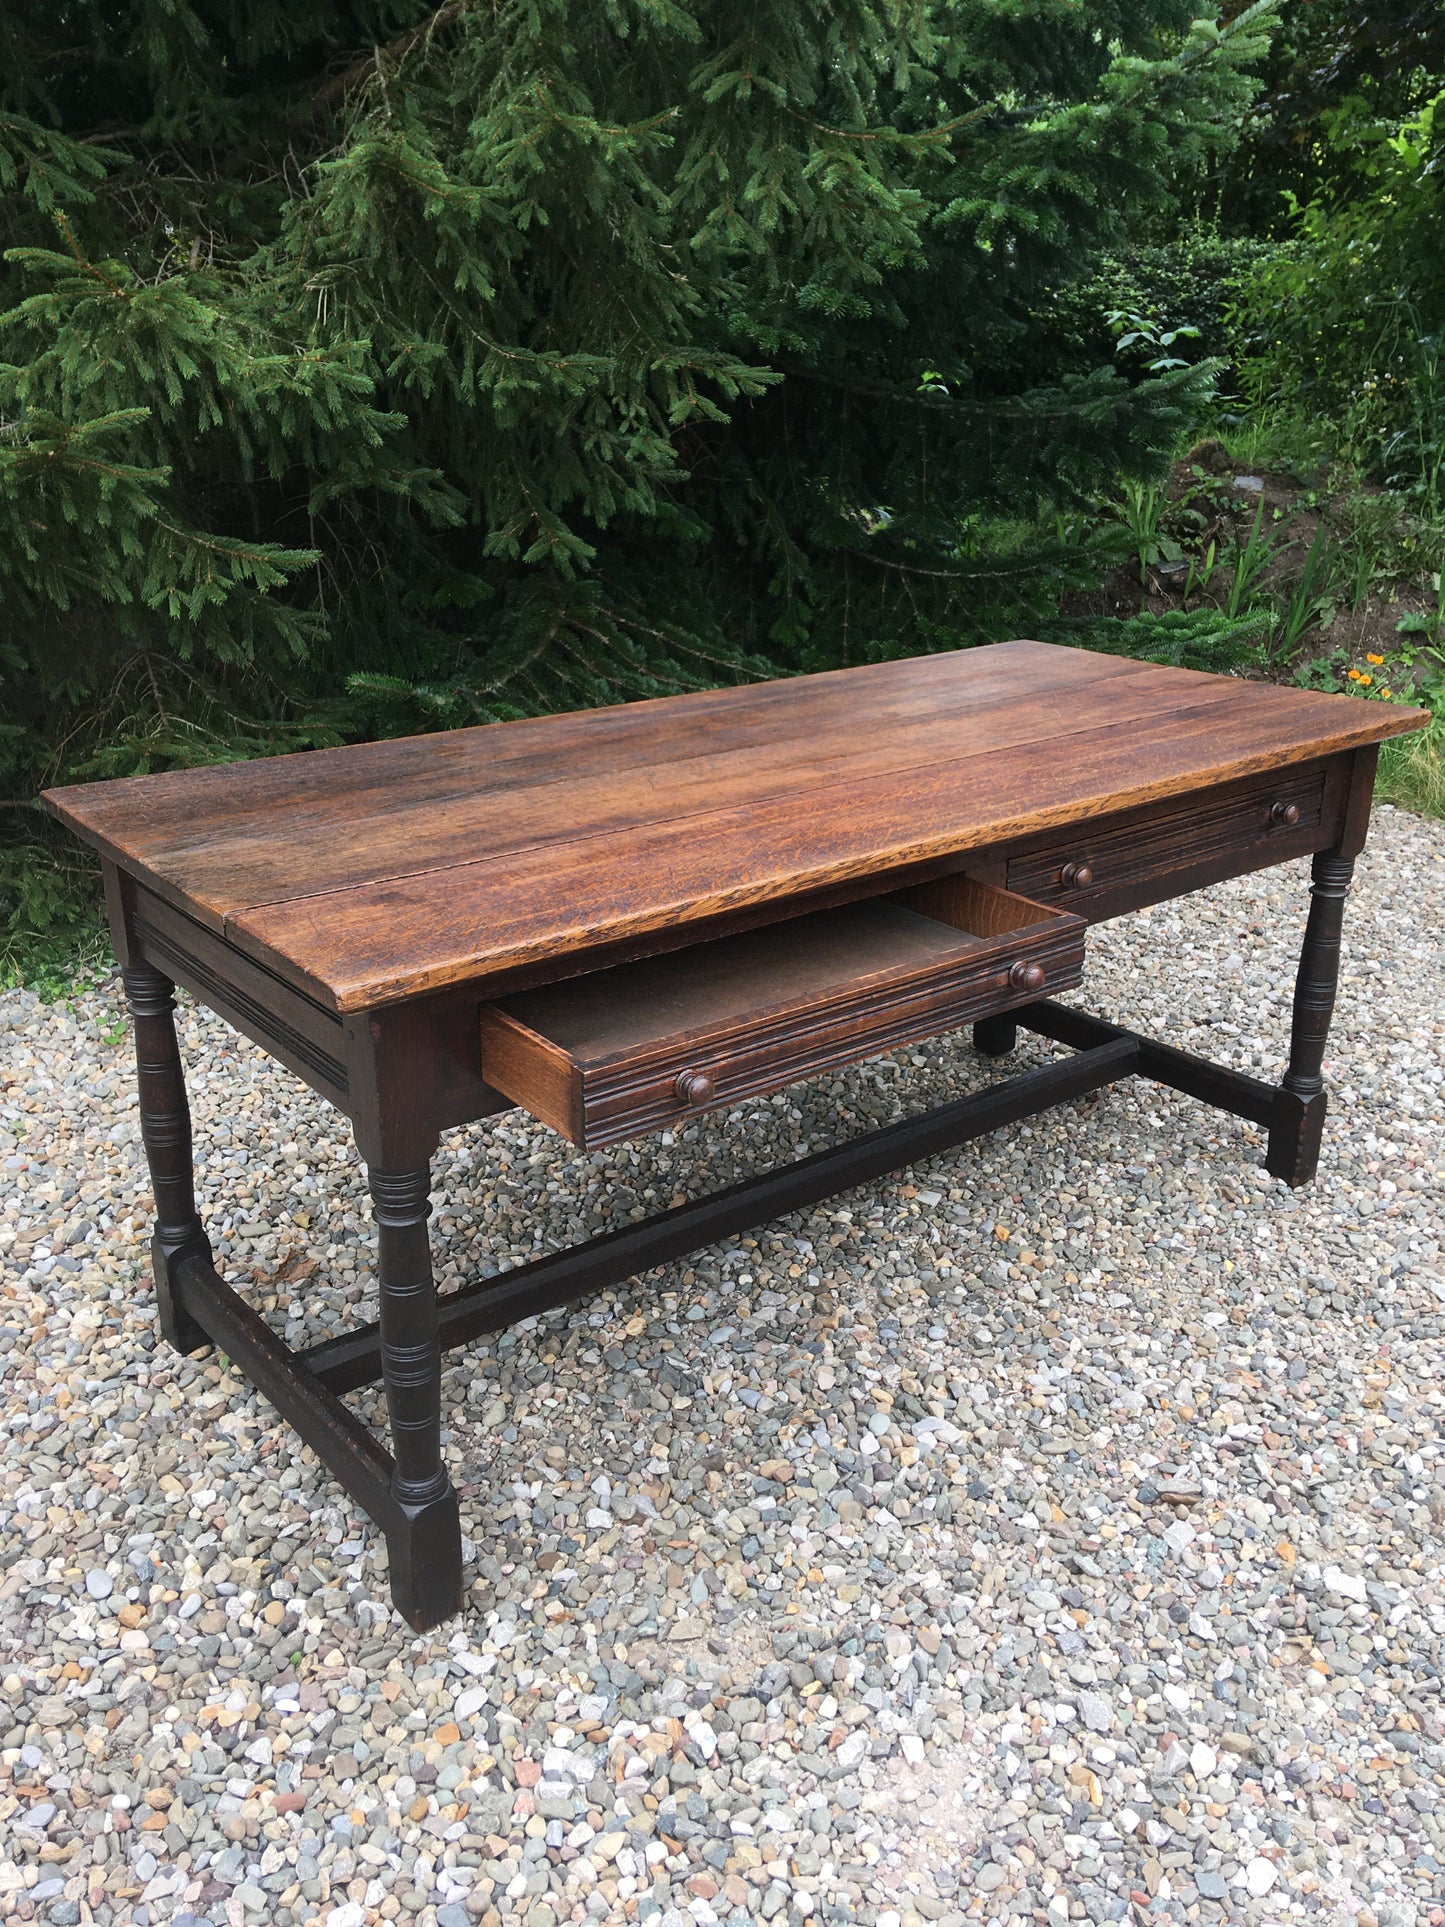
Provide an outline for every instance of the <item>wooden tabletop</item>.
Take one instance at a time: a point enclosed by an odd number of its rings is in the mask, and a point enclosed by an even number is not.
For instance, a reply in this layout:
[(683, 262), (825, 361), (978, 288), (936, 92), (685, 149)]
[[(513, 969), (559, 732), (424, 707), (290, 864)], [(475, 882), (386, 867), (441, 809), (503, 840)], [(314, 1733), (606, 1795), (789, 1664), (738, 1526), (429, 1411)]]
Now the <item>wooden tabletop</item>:
[(1026, 640), (781, 681), (451, 732), (46, 791), (43, 801), (67, 825), (167, 898), (336, 1010), (358, 1010), (745, 906), (948, 855), (1404, 733), (1428, 720), (1420, 710), (1154, 666)]

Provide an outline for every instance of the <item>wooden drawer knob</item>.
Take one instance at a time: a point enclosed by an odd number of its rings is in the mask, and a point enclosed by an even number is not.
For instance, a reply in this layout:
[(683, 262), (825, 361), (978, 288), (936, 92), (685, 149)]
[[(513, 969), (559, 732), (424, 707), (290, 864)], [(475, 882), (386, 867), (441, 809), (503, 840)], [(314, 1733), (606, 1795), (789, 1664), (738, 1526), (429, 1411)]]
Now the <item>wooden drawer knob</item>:
[(674, 1088), (679, 1102), (686, 1105), (699, 1105), (708, 1101), (713, 1095), (714, 1087), (712, 1080), (704, 1073), (692, 1070), (684, 1070), (677, 1075)]
[(1300, 809), (1296, 803), (1279, 800), (1271, 804), (1270, 819), (1272, 823), (1279, 826), (1290, 827), (1297, 825), (1300, 819)]
[(1020, 959), (1013, 963), (1008, 974), (1009, 983), (1013, 988), (1035, 994), (1044, 987), (1045, 975), (1043, 967), (1037, 962)]
[(1093, 883), (1093, 873), (1091, 867), (1085, 862), (1071, 861), (1063, 866), (1060, 875), (1061, 885), (1067, 889), (1086, 889)]

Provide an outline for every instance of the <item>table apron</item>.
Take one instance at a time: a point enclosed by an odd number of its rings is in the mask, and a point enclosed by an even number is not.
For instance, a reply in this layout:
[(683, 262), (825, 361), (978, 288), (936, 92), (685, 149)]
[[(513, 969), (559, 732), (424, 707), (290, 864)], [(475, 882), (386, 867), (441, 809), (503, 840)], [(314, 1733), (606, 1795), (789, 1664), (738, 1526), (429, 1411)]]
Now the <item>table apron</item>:
[[(1358, 822), (1367, 815), (1373, 750), (1296, 765), (1243, 782), (1077, 825), (1078, 845), (1124, 848), (1135, 830), (1158, 855), (1111, 884), (1053, 899), (1092, 922), (1193, 892), (1210, 884), (1358, 840)], [(353, 1120), (377, 1097), (364, 1089), (369, 1069), (348, 1046), (348, 1022), (108, 861), (107, 890), (118, 955), (126, 948), (177, 982)], [(461, 986), (377, 1010), (370, 1021), (389, 1028), (405, 1013), (413, 1064), (407, 1081), (437, 1130), (451, 1129), (512, 1107), (482, 1078), (477, 1013), (496, 993), (491, 980), (486, 985)], [(1244, 798), (1275, 785), (1293, 792), (1313, 778), (1319, 803), (1299, 825), (1250, 836), (1217, 836), (1221, 796)], [(1026, 849), (1069, 848), (1069, 831), (961, 853), (953, 863), (927, 866), (934, 874), (951, 869), (1003, 887)], [(756, 906), (729, 925), (777, 921), (798, 907), (791, 901)], [(847, 896), (878, 894), (897, 885), (895, 873), (857, 879)], [(548, 970), (525, 972), (531, 982), (575, 974), (578, 960), (569, 956)], [(632, 952), (680, 947), (677, 928), (645, 944), (627, 946)], [(686, 927), (685, 943), (700, 943), (716, 932), (709, 923)], [(1192, 824), (1203, 828), (1205, 847), (1191, 850)]]
[(324, 1098), (349, 1115), (349, 1083), (344, 1026), (337, 1017), (132, 878), (126, 876), (117, 880), (124, 907), (125, 942), (133, 957), (149, 963), (270, 1054)]

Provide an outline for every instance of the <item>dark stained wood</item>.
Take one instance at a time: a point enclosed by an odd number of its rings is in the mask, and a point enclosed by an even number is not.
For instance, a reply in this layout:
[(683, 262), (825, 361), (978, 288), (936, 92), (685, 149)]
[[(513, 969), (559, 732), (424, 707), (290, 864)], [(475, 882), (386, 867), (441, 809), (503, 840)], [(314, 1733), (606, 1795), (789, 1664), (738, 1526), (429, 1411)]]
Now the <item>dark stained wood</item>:
[(261, 965), (238, 952), (215, 933), (106, 862), (106, 868), (117, 878), (117, 894), (125, 905), (124, 923), (130, 949), (187, 989), (240, 1032), (262, 1046), (327, 1100), (345, 1111), (348, 1101), (342, 1020)]
[(200, 1254), (209, 1262), (212, 1253), (197, 1211), (194, 1190), (191, 1115), (174, 1025), (173, 983), (150, 965), (132, 959), (121, 971), (134, 1032), (141, 1128), (156, 1205), (156, 1222), (151, 1244), (152, 1265), (161, 1334), (179, 1351), (187, 1354), (204, 1346), (207, 1337), (186, 1308), (176, 1284), (176, 1263), (183, 1255)]
[(1139, 893), (1170, 894), (1159, 887), (1173, 873), (1188, 873), (1205, 866), (1214, 877), (1234, 859), (1245, 869), (1307, 851), (1325, 816), (1326, 769), (1318, 765), (1220, 787), (1207, 796), (1175, 801), (1113, 824), (1079, 824), (1007, 859), (1005, 874), (1009, 889), (1089, 915), (1094, 904), (1133, 904)]
[(1379, 745), (1371, 744), (1358, 750), (1347, 760), (1344, 775), (1345, 794), (1337, 836), (1332, 847), (1335, 854), (1355, 860), (1361, 853), (1366, 841), (1379, 755)]
[[(873, 1131), (731, 1187), (494, 1276), (477, 1279), (437, 1300), (440, 1343), (447, 1349), (621, 1281), (783, 1215), (807, 1208), (839, 1193), (1132, 1075), (1139, 1067), (1135, 1040), (1122, 1035), (929, 1112)], [(375, 1323), (323, 1342), (301, 1355), (300, 1361), (322, 1387), (339, 1394), (376, 1380), (382, 1371), (381, 1330)]]
[(1312, 867), (1311, 899), (1294, 996), (1289, 1062), (1282, 1081), (1276, 1117), (1270, 1132), (1266, 1164), (1270, 1173), (1297, 1187), (1312, 1180), (1317, 1168), (1327, 1101), (1321, 1069), (1337, 992), (1344, 907), (1353, 873), (1354, 859), (1333, 851), (1316, 854)]
[(584, 1148), (593, 1148), (796, 1082), (830, 1068), (956, 1027), (971, 1019), (1080, 982), (1083, 960), (1083, 922), (961, 878), (908, 891), (906, 902), (878, 898), (527, 993), (481, 1010), (484, 1079)]
[(972, 1030), (972, 1041), (975, 1049), (983, 1055), (996, 1059), (1009, 1055), (1017, 1045), (1017, 1024), (1012, 1014), (1006, 1013), (986, 1017), (975, 1023)]
[(362, 1422), (330, 1391), (316, 1381), (265, 1320), (220, 1277), (206, 1254), (197, 1252), (178, 1261), (179, 1280), (207, 1337), (239, 1364), (246, 1375), (328, 1466), (332, 1473), (392, 1539), (400, 1522), (391, 1490), (392, 1459)]
[(415, 1502), (397, 1497), (397, 1468), (392, 1458), (329, 1385), (319, 1380), (249, 1304), (218, 1275), (206, 1251), (190, 1250), (178, 1255), (173, 1276), (205, 1337), (225, 1351), (379, 1526), (387, 1538), (389, 1571), (394, 1604), (416, 1631), (427, 1630), (460, 1611), (463, 1576), (456, 1497), (449, 1487), (436, 1498)]
[[(1269, 1126), (1269, 1169), (1297, 1184), (1314, 1173), (1325, 1103), (1320, 1072), (1337, 972), (1340, 907), (1367, 824), (1377, 741), (1423, 723), (1424, 714), (1021, 644), (529, 723), (50, 793), (48, 806), (101, 849), (114, 939), (136, 1023), (142, 1125), (158, 1205), (153, 1257), (163, 1333), (183, 1349), (211, 1339), (230, 1353), (386, 1531), (395, 1603), (419, 1631), (457, 1611), (463, 1584), (458, 1504), (441, 1454), (440, 1347), (454, 1343), (1119, 1078), (1139, 1070)], [(437, 1302), (427, 1233), (429, 1162), (443, 1128), (506, 1106), (510, 1092), (585, 1143), (606, 1142), (974, 1018), (981, 1050), (1007, 1051), (1018, 1020), (1079, 1048), (1075, 1057)], [(297, 1357), (216, 1273), (194, 1199), (187, 1100), (172, 1018), (171, 983), (182, 982), (347, 1111), (369, 1175), (379, 1228), (380, 1324)], [(1315, 891), (1298, 982), (1289, 1070), (1278, 1090), (1048, 1002), (1038, 992), (1078, 981), (1086, 922), (1307, 852), (1315, 855)], [(335, 1396), (380, 1374), (385, 1381), (396, 1454), (388, 1455)], [(1043, 904), (1000, 891), (1008, 878), (1030, 882)]]
[(1111, 1043), (1127, 1042), (1135, 1046), (1137, 1073), (1221, 1109), (1263, 1125), (1270, 1125), (1277, 1115), (1279, 1094), (1276, 1088), (1260, 1080), (1105, 1021), (1073, 1007), (1047, 1002), (1021, 1008), (1014, 1020), (1019, 1026), (1063, 1043), (1078, 1051), (1092, 1051)]
[(1296, 762), (1317, 761), (1419, 725), (1421, 713), (1023, 643), (437, 737), (48, 793), (49, 807), (154, 888), (326, 1007), (351, 1012), (828, 887), (970, 852)]
[(343, 1022), (350, 1101), (348, 1106), (358, 1151), (368, 1167), (386, 1170), (409, 1170), (428, 1162), (437, 1148), (440, 1128), (439, 1082), (437, 1070), (438, 1036), (434, 1013), (424, 1000), (383, 1010), (349, 1015)]
[(430, 1168), (425, 1164), (411, 1171), (369, 1170), (369, 1182), (378, 1229), (381, 1363), (393, 1445), (391, 1492), (400, 1518), (389, 1544), (394, 1599), (403, 1616), (416, 1626), (429, 1626), (461, 1609), (461, 1545), (458, 1500), (441, 1455), (440, 1349), (436, 1300), (428, 1236)]

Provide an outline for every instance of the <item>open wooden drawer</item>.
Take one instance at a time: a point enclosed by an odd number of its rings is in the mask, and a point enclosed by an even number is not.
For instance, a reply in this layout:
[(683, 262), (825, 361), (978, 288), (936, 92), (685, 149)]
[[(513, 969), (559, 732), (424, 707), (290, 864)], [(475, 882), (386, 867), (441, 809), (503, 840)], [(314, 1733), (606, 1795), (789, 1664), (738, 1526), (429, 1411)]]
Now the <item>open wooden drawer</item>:
[(487, 1083), (586, 1149), (676, 1124), (688, 1117), (763, 1093), (1078, 984), (1083, 971), (1084, 920), (972, 880), (955, 877), (789, 920), (516, 995), (482, 1009), (482, 1071)]

